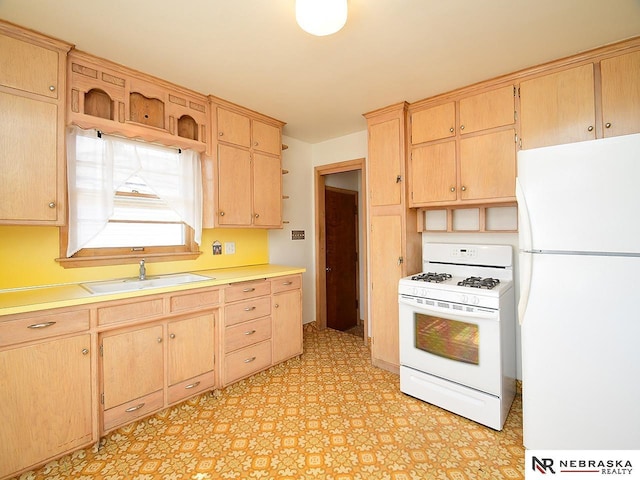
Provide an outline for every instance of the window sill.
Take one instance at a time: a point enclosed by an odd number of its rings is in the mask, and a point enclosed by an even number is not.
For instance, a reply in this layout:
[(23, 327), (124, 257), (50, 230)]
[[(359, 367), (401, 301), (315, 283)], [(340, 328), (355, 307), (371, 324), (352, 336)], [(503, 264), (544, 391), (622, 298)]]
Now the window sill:
[(57, 258), (56, 261), (64, 268), (73, 268), (130, 264), (137, 263), (143, 259), (148, 263), (189, 260), (193, 260), (198, 258), (203, 253), (199, 251), (191, 252), (155, 253), (148, 253), (140, 252), (139, 254), (131, 255), (98, 256), (88, 257)]

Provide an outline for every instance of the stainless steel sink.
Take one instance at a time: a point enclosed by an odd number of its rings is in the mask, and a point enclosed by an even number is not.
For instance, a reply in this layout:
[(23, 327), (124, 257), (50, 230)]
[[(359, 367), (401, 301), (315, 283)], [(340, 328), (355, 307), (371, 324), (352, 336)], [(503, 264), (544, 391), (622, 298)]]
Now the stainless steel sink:
[(174, 274), (148, 277), (144, 280), (140, 280), (135, 277), (123, 279), (95, 282), (82, 283), (81, 286), (93, 294), (107, 294), (129, 292), (133, 291), (164, 287), (203, 281), (213, 280), (215, 278), (189, 273)]

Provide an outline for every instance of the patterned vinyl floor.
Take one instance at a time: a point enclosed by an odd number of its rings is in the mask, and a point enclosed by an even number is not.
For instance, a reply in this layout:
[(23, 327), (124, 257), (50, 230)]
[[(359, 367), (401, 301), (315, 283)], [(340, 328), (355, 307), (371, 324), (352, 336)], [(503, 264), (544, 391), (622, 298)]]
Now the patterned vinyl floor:
[(20, 479), (262, 479), (407, 480), (524, 479), (524, 448), (522, 444), (522, 420), (521, 397), (517, 396), (504, 429), (498, 432), (402, 394), (397, 375), (370, 366), (370, 353), (359, 338), (342, 332), (305, 328), (304, 355), (219, 391), (217, 395), (206, 394), (109, 434), (100, 450), (88, 448), (48, 464), (39, 470), (21, 475)]

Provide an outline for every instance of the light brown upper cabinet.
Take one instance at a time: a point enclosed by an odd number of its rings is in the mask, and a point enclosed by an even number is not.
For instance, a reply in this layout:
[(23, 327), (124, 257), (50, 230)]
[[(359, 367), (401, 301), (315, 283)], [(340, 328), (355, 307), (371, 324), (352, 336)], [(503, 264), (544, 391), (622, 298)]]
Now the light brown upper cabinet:
[(208, 142), (208, 101), (206, 96), (84, 52), (74, 50), (69, 54), (68, 71), (69, 82), (68, 105), (68, 122), (86, 129), (95, 128), (107, 133), (122, 135), (170, 146), (194, 150), (201, 153), (207, 151)]
[(524, 81), (520, 84), (521, 134), (522, 149), (526, 149), (596, 139), (594, 84), (594, 67), (591, 63)]
[(634, 52), (602, 60), (600, 65), (602, 81), (602, 111), (603, 133), (604, 137), (616, 136), (640, 132), (640, 51)]
[(409, 182), (410, 196), (409, 203), (411, 207), (420, 207), (472, 203), (501, 203), (513, 201), (515, 193), (516, 159), (515, 114), (515, 87), (510, 84), (472, 95), (462, 96), (458, 99), (441, 104), (415, 104), (410, 107), (411, 129), (411, 149), (409, 161)]
[(63, 225), (66, 220), (66, 204), (64, 140), (65, 65), (67, 53), (71, 46), (0, 21), (0, 132), (0, 168), (4, 183), (0, 191), (0, 224), (45, 225)]
[[(237, 106), (212, 103), (211, 107), (215, 132), (212, 136), (215, 141), (217, 158), (212, 178), (208, 177), (205, 170), (205, 226), (217, 226), (271, 228), (282, 228), (282, 189), (281, 134), (283, 123), (254, 113)], [(206, 204), (214, 202), (214, 207)]]

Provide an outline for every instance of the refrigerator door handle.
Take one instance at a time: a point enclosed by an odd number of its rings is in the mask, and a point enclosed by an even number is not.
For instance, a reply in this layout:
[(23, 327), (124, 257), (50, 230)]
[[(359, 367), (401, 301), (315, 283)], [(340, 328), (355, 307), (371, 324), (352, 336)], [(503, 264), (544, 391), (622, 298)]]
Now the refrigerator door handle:
[(528, 210), (523, 190), (518, 177), (516, 179), (516, 198), (518, 206), (518, 217), (519, 245), (520, 250), (525, 251), (532, 251), (532, 233), (530, 219)]
[(516, 197), (518, 205), (518, 219), (520, 258), (520, 296), (518, 304), (518, 320), (522, 326), (528, 302), (531, 281), (532, 267), (532, 262), (533, 258), (531, 253), (532, 247), (532, 235), (530, 219), (524, 194), (519, 178), (516, 178)]
[(518, 319), (520, 324), (523, 324), (528, 303), (531, 284), (532, 272), (533, 254), (528, 252), (521, 252), (519, 264), (520, 272), (520, 297), (518, 303)]

